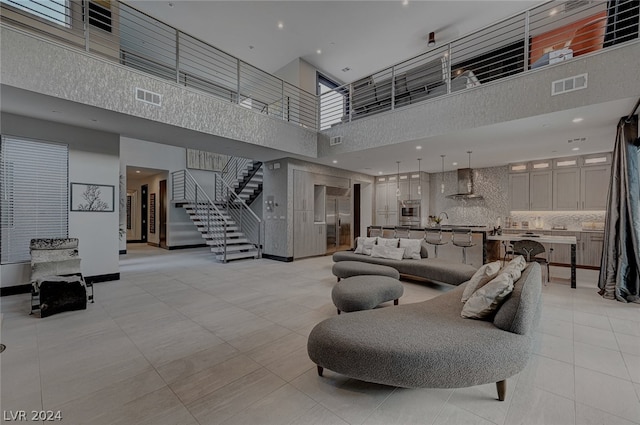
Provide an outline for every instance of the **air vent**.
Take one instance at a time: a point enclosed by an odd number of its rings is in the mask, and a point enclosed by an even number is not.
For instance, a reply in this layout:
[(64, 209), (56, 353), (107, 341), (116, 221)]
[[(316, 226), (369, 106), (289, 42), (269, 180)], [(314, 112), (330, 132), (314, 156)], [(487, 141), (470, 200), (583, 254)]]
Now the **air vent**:
[(330, 146), (333, 146), (342, 144), (342, 136), (335, 136), (330, 138)]
[(585, 73), (564, 79), (555, 81), (551, 83), (552, 96), (582, 89), (587, 88), (588, 74)]
[(587, 141), (587, 138), (585, 137), (580, 138), (568, 139), (568, 142), (569, 144), (574, 143), (579, 143), (577, 142), (583, 143)]
[(588, 0), (570, 0), (565, 3), (564, 4), (564, 12), (566, 13), (574, 10), (583, 8), (590, 5), (592, 1)]
[(157, 106), (161, 106), (162, 97), (160, 94), (139, 88), (136, 88), (136, 100), (151, 104)]

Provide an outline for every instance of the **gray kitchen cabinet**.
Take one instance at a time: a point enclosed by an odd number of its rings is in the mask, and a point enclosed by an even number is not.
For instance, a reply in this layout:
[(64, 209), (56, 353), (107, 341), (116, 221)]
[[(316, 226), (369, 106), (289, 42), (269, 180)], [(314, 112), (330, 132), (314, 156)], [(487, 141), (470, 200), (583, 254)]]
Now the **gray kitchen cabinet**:
[(294, 170), (294, 185), (293, 198), (294, 210), (302, 211), (303, 210), (313, 210), (314, 206), (313, 202), (314, 198), (314, 189), (313, 174), (299, 170)]
[(529, 210), (530, 207), (529, 200), (530, 183), (529, 182), (529, 173), (519, 173), (517, 174), (509, 174), (509, 195), (511, 210), (516, 211)]
[(396, 197), (397, 181), (397, 176), (391, 176), (389, 177), (379, 177), (377, 180), (375, 190), (376, 220), (375, 225), (390, 225), (394, 226), (398, 224), (398, 198)]
[(579, 252), (580, 252), (578, 264), (591, 267), (600, 267), (601, 263), (601, 258), (603, 250), (604, 234), (603, 232), (582, 232), (581, 240), (579, 243)]
[[(551, 244), (553, 251), (550, 257), (552, 263), (570, 265), (571, 263), (571, 244)], [(581, 242), (582, 232), (562, 231), (555, 231), (551, 233), (554, 236), (575, 236), (577, 241), (576, 248), (576, 263), (580, 265), (581, 247)]]
[(305, 211), (294, 211), (294, 231), (293, 235), (294, 239), (294, 258), (301, 258), (315, 255), (314, 252), (316, 244), (313, 221), (313, 211), (303, 210)]
[(580, 168), (567, 168), (565, 169), (557, 169), (553, 171), (553, 210), (575, 210), (579, 209), (580, 193)]
[(530, 185), (529, 198), (529, 209), (535, 211), (552, 210), (553, 190), (552, 178), (553, 176), (552, 171), (548, 170), (549, 171), (534, 171), (529, 173), (529, 181)]
[(313, 238), (314, 242), (313, 247), (313, 253), (309, 255), (320, 255), (324, 254), (327, 250), (327, 249), (326, 223), (314, 223), (313, 228)]
[(606, 210), (607, 196), (611, 172), (610, 165), (603, 165), (601, 166), (590, 166), (581, 168), (580, 184), (581, 210)]

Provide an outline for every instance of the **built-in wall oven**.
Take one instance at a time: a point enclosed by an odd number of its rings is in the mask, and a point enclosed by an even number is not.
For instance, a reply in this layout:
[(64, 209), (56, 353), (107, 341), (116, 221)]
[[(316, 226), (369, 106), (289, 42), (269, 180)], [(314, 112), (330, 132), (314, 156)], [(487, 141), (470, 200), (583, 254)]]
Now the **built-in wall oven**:
[(399, 201), (398, 209), (400, 212), (399, 220), (399, 224), (405, 226), (414, 226), (419, 227), (421, 223), (420, 212), (420, 208), (421, 200), (408, 200), (406, 201)]

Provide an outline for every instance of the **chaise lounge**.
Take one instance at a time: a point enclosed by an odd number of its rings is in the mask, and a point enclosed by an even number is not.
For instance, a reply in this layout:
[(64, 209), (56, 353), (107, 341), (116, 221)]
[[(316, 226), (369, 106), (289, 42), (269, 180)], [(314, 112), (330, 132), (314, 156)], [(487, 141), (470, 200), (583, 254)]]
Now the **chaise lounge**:
[(425, 302), (351, 313), (324, 320), (313, 329), (308, 338), (308, 355), (317, 366), (320, 377), (324, 368), (360, 380), (382, 384), (410, 388), (453, 388), (466, 387), (496, 382), (499, 400), (504, 400), (506, 393), (506, 379), (520, 372), (526, 365), (531, 353), (534, 331), (540, 318), (542, 282), (539, 263), (530, 263), (513, 286), (513, 291), (500, 307), (490, 321), (461, 318), (462, 305), (461, 296), (466, 285), (461, 285), (442, 295)]

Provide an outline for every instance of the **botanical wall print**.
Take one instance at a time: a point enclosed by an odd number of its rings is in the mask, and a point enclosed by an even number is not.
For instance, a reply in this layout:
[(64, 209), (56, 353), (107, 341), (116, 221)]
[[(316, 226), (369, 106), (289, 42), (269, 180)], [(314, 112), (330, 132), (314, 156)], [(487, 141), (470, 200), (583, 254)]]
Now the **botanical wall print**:
[(155, 192), (150, 194), (149, 205), (149, 232), (151, 233), (155, 233), (156, 225), (155, 227), (156, 217), (156, 196)]
[(81, 183), (71, 183), (71, 211), (94, 212), (114, 212), (114, 185), (105, 185)]

